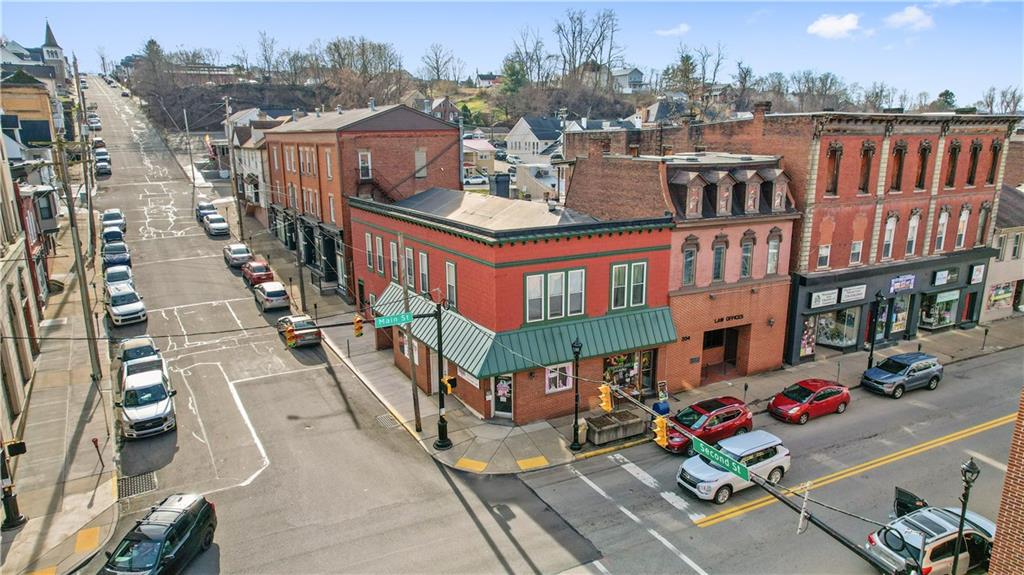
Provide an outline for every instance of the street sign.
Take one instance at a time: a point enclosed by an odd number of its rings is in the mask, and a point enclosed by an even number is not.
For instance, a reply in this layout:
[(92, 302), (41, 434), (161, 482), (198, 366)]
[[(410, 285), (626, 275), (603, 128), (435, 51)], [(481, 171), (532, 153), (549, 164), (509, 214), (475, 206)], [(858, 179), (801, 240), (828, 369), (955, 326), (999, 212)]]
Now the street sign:
[(715, 448), (695, 437), (692, 439), (694, 451), (704, 456), (721, 467), (746, 481), (749, 481), (749, 472), (747, 467)]
[(375, 318), (374, 327), (377, 328), (384, 328), (402, 324), (413, 322), (413, 312), (406, 312), (404, 313), (379, 317)]

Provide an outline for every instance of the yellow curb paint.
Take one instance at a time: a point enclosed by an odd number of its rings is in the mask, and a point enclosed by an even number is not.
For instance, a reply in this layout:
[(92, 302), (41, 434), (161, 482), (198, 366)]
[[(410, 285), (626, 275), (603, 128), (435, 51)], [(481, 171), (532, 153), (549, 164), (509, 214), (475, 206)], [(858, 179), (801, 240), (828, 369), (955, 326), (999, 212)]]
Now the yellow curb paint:
[(624, 443), (620, 445), (599, 449), (576, 455), (573, 459), (577, 460), (582, 460), (614, 452), (645, 443), (653, 440), (649, 437)]
[(548, 460), (543, 455), (534, 457), (516, 460), (521, 470), (527, 470), (548, 465)]
[(52, 566), (39, 570), (33, 571), (26, 574), (27, 575), (56, 575), (56, 566)]
[(99, 545), (100, 527), (93, 527), (80, 530), (76, 536), (75, 547), (75, 552), (76, 554), (88, 552), (96, 549)]
[[(811, 481), (813, 490), (829, 484), (938, 447), (1011, 423), (1016, 419), (1016, 413), (1005, 416), (986, 422), (906, 448), (888, 455), (841, 470)], [(776, 498), (769, 495), (754, 500), (744, 504), (706, 517), (694, 522), (699, 527), (707, 527), (777, 502)]]
[(458, 460), (455, 465), (456, 467), (479, 473), (481, 473), (487, 466), (488, 463), (463, 457)]

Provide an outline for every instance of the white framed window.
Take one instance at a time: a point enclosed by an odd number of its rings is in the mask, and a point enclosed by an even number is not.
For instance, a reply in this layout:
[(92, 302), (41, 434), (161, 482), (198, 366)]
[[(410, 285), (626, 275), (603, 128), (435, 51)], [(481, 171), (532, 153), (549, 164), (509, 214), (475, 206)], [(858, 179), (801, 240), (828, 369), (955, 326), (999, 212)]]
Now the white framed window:
[(643, 306), (646, 302), (646, 278), (647, 262), (632, 263), (631, 271), (630, 306)]
[(829, 267), (830, 256), (830, 252), (831, 246), (829, 244), (819, 246), (817, 265), (818, 268), (825, 268)]
[(382, 275), (384, 274), (384, 260), (385, 258), (383, 248), (383, 239), (379, 236), (375, 236), (375, 246), (377, 254), (377, 272)]
[(458, 366), (456, 372), (459, 378), (473, 386), (479, 389), (480, 385), (479, 379), (478, 379), (469, 372)]
[(406, 285), (414, 290), (415, 290), (415, 261), (413, 248), (409, 247), (405, 247), (405, 267)]
[(690, 247), (683, 250), (683, 273), (682, 282), (684, 286), (694, 285), (695, 281), (695, 273), (697, 249), (694, 247)]
[(914, 256), (916, 251), (916, 240), (918, 235), (920, 216), (915, 214), (909, 219), (908, 225), (906, 251), (905, 257)]
[(766, 274), (773, 275), (778, 273), (778, 267), (780, 252), (781, 240), (778, 238), (770, 238), (768, 241), (768, 250), (767, 259)]
[(948, 212), (944, 211), (939, 215), (939, 218), (936, 239), (935, 240), (935, 252), (941, 252), (944, 247), (944, 242), (947, 231), (948, 219)]
[(421, 293), (429, 292), (429, 279), (428, 256), (427, 252), (419, 252), (419, 278), (420, 284), (419, 288)]
[(568, 363), (545, 368), (545, 394), (555, 393), (572, 389), (573, 385), (572, 363)]
[(850, 260), (850, 264), (857, 264), (861, 263), (863, 245), (863, 241), (858, 240), (851, 242)]
[(554, 272), (547, 275), (547, 299), (548, 319), (558, 319), (565, 316), (565, 272)]
[(358, 152), (359, 175), (360, 179), (370, 179), (372, 174), (372, 160), (370, 150), (362, 150)]
[(996, 239), (995, 246), (998, 251), (996, 258), (999, 261), (1003, 261), (1005, 256), (1006, 236), (1005, 234), (1000, 234)]
[(456, 263), (448, 261), (446, 264), (446, 298), (451, 306), (457, 306)]
[(569, 316), (583, 315), (585, 310), (585, 269), (579, 269), (568, 271), (568, 309), (567, 311)]
[(740, 277), (744, 279), (750, 278), (752, 271), (753, 250), (754, 244), (750, 241), (741, 243), (741, 260)]
[(396, 242), (390, 242), (389, 244), (391, 280), (400, 283), (399, 276), (398, 247)]
[(896, 226), (897, 220), (894, 216), (887, 219), (884, 234), (882, 256), (883, 259), (888, 259), (892, 257), (892, 252)]
[(329, 180), (333, 179), (333, 174), (332, 155), (333, 149), (329, 148), (324, 151), (326, 177)]
[(335, 213), (334, 197), (333, 193), (329, 193), (328, 196), (329, 211), (330, 221), (332, 224), (336, 224)]
[(627, 297), (628, 267), (626, 264), (612, 265), (612, 270), (611, 309), (621, 309), (627, 307)]
[(371, 310), (372, 312), (372, 308), (376, 305), (376, 301), (377, 301), (376, 295), (371, 293), (370, 295), (369, 293), (369, 302)]
[(544, 318), (544, 276), (540, 274), (535, 274), (526, 276), (526, 322), (542, 321)]
[(373, 271), (373, 256), (372, 237), (370, 233), (365, 233), (365, 246), (366, 264), (369, 269)]
[(278, 171), (280, 169), (279, 160), (279, 149), (276, 145), (272, 149), (272, 153), (273, 167), (274, 171)]
[(955, 248), (958, 249), (963, 248), (965, 244), (966, 234), (970, 212), (969, 210), (961, 210), (957, 230), (955, 242)]
[(426, 148), (417, 148), (414, 153), (415, 167), (415, 178), (422, 179), (427, 177), (427, 161)]
[(310, 170), (313, 175), (318, 175), (318, 163), (319, 163), (317, 159), (316, 148), (310, 148), (308, 154), (308, 159)]
[(1022, 237), (1022, 233), (1018, 233), (1014, 235), (1013, 244), (1011, 254), (1012, 259), (1020, 259), (1021, 255)]

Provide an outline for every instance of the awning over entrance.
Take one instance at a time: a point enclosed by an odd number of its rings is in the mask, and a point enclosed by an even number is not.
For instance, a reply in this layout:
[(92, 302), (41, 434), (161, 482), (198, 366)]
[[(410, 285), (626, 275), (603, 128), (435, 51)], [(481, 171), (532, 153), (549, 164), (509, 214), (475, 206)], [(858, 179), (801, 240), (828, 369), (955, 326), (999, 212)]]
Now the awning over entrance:
[[(483, 378), (537, 367), (561, 364), (573, 360), (571, 343), (578, 336), (583, 346), (581, 357), (602, 357), (626, 351), (655, 347), (676, 341), (676, 333), (668, 307), (611, 314), (601, 317), (496, 333), (452, 311), (443, 311), (444, 356), (478, 378)], [(392, 315), (404, 312), (402, 288), (393, 282), (379, 298), (373, 310), (377, 315)], [(415, 319), (411, 325), (413, 336), (432, 349), (436, 349), (437, 329), (433, 318)], [(410, 310), (415, 314), (433, 313), (436, 305), (426, 296), (410, 294)]]

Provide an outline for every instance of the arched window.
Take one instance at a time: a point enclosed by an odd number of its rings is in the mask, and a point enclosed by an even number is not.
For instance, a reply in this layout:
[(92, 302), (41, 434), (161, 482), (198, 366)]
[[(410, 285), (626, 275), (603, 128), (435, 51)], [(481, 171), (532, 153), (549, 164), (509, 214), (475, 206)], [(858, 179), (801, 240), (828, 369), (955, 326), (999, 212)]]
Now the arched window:
[(970, 206), (964, 206), (961, 211), (958, 223), (957, 232), (955, 242), (955, 249), (959, 249), (964, 247), (966, 238), (966, 234), (970, 212)]
[(882, 259), (890, 259), (892, 256), (892, 251), (896, 227), (898, 219), (896, 215), (889, 215), (886, 221), (883, 244)]
[(949, 208), (945, 206), (939, 216), (937, 231), (935, 242), (935, 252), (937, 253), (943, 251), (945, 238), (947, 230), (949, 214)]
[(915, 255), (916, 247), (916, 241), (918, 234), (920, 218), (919, 213), (912, 213), (908, 223), (907, 238), (905, 257), (910, 257)]

